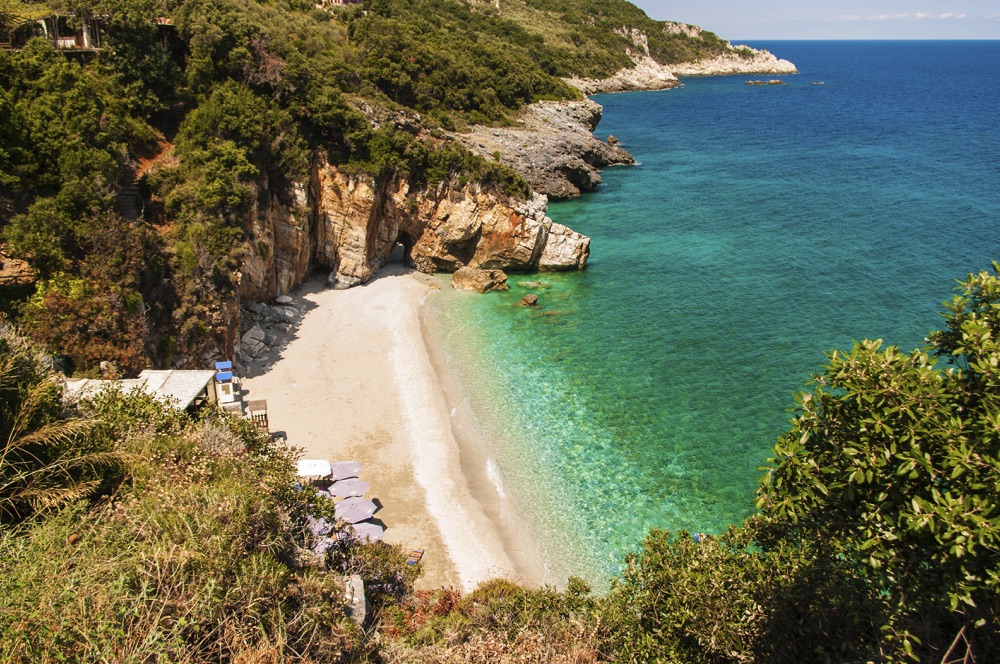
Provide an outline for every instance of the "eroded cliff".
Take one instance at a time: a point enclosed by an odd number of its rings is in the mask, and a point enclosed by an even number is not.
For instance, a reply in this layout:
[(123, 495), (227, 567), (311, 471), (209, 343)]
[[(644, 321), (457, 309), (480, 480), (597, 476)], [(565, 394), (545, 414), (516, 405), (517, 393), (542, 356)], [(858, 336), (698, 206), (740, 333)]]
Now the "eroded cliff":
[[(626, 51), (633, 64), (606, 78), (596, 79), (573, 77), (565, 80), (586, 95), (637, 90), (658, 90), (680, 86), (679, 76), (702, 76), (744, 74), (796, 74), (798, 69), (790, 61), (778, 58), (768, 51), (744, 46), (733, 46), (727, 42), (724, 52), (694, 61), (669, 64), (663, 64), (652, 57), (646, 35), (640, 30), (623, 28), (615, 32), (632, 41), (634, 48)], [(696, 26), (673, 22), (664, 22), (664, 32), (682, 35), (692, 39), (700, 39), (703, 33), (702, 29)]]
[(267, 301), (292, 290), (313, 268), (329, 271), (331, 285), (344, 289), (368, 281), (385, 264), (397, 243), (402, 245), (406, 263), (423, 272), (454, 271), (463, 266), (521, 271), (540, 270), (574, 270), (583, 268), (589, 255), (589, 238), (546, 217), (547, 197), (536, 194), (526, 201), (518, 201), (475, 183), (464, 183), (457, 179), (430, 187), (412, 187), (407, 178), (394, 173), (375, 178), (367, 175), (346, 173), (319, 157), (314, 164), (310, 183), (291, 183), (289, 192), (271, 192), (263, 182), (248, 224), (250, 236), (238, 279), (242, 301)]

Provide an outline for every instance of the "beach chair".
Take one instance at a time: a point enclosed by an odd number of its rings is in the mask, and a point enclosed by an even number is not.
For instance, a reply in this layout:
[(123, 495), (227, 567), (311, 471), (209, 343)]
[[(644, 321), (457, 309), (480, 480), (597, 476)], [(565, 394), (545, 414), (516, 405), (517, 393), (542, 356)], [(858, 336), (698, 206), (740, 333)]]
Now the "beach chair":
[(266, 400), (252, 400), (247, 402), (247, 409), (249, 412), (249, 419), (256, 425), (264, 429), (269, 431), (269, 425), (267, 411), (267, 404)]
[(407, 564), (412, 565), (417, 565), (420, 561), (424, 553), (424, 549), (412, 549), (407, 560)]

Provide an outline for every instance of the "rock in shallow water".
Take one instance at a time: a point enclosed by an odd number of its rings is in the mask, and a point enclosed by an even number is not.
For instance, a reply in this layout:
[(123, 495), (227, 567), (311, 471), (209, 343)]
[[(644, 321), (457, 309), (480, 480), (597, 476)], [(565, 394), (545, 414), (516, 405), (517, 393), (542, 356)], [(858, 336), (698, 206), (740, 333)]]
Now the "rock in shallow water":
[(468, 267), (462, 267), (455, 272), (452, 277), (452, 288), (462, 290), (468, 290), (482, 293), (497, 290), (508, 290), (507, 282), (507, 276), (502, 270), (494, 269), (480, 269)]
[(526, 306), (533, 306), (537, 305), (538, 300), (538, 296), (534, 294), (526, 294), (518, 303), (519, 305)]

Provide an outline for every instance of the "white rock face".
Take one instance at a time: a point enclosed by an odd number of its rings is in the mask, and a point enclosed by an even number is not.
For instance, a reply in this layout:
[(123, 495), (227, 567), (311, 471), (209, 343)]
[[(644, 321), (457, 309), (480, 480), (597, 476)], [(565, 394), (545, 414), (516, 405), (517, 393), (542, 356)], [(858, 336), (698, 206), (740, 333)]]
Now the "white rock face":
[[(797, 70), (794, 64), (787, 60), (779, 59), (766, 50), (759, 50), (744, 46), (736, 46), (729, 52), (712, 58), (694, 62), (666, 65), (656, 62), (647, 54), (628, 54), (635, 64), (630, 68), (624, 68), (607, 79), (584, 79), (575, 77), (565, 80), (586, 95), (635, 90), (655, 90), (673, 88), (681, 84), (677, 77), (746, 74), (796, 74)], [(673, 32), (698, 36), (702, 32), (697, 27), (674, 24)], [(637, 37), (629, 34), (630, 38), (638, 44)]]
[(647, 55), (631, 55), (635, 65), (630, 68), (623, 68), (609, 78), (603, 79), (586, 79), (575, 77), (567, 79), (568, 83), (579, 89), (583, 94), (588, 95), (609, 92), (618, 92), (634, 90), (657, 90), (677, 87), (680, 83), (670, 66), (660, 64)]
[(582, 269), (589, 257), (590, 238), (574, 231), (562, 224), (552, 223), (538, 265), (540, 271), (561, 271)]
[(673, 66), (673, 73), (677, 76), (700, 76), (746, 74), (793, 74), (798, 73), (794, 64), (787, 60), (779, 59), (768, 51), (752, 49), (748, 47), (737, 47), (737, 51), (752, 54), (745, 57), (736, 52), (724, 54), (711, 59), (690, 63), (685, 63)]

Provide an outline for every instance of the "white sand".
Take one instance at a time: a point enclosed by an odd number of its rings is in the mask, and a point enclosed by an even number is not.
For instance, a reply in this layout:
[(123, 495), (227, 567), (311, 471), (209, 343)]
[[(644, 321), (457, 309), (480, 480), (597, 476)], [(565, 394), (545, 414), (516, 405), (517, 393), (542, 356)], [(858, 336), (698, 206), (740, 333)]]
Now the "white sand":
[(392, 264), (368, 284), (343, 291), (325, 289), (322, 281), (310, 281), (293, 295), (297, 307), (308, 310), (289, 341), (269, 368), (255, 362), (243, 382), (246, 399), (267, 399), (271, 431), (285, 431), (289, 444), (304, 449), (306, 458), (359, 461), (365, 466), (360, 478), (371, 483), (369, 498), (376, 498), (384, 507), (374, 515), (386, 526), (385, 541), (409, 548), (425, 548), (419, 587), (461, 586), (466, 592), (488, 578), (502, 576), (534, 584), (536, 573), (510, 532), (510, 525), (496, 522), (496, 505), (489, 505), (490, 482), (485, 474), (463, 472), (462, 449), (452, 430), (449, 406), (423, 338), (420, 316), (421, 303), (435, 288), (432, 279)]

